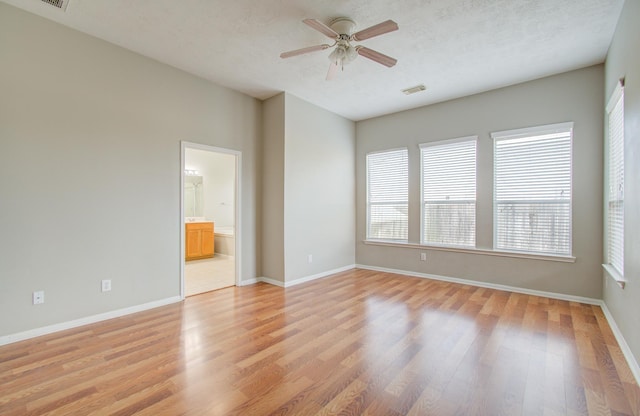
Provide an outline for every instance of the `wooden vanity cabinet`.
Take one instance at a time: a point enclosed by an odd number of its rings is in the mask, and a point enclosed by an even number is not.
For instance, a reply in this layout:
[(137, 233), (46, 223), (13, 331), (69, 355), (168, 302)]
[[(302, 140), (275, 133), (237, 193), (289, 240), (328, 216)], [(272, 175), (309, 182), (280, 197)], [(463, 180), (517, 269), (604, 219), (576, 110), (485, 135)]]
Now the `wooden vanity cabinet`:
[(196, 223), (185, 223), (185, 259), (186, 261), (199, 259), (210, 258), (214, 257), (214, 226), (213, 222), (198, 222)]

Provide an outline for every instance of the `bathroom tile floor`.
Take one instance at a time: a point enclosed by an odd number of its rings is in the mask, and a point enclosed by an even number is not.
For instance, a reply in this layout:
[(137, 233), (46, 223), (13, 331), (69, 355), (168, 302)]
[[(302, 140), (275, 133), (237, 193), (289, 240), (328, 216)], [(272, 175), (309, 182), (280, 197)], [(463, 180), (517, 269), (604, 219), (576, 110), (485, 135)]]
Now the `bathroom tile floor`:
[(216, 253), (215, 257), (210, 259), (196, 260), (185, 262), (185, 296), (190, 296), (235, 285), (235, 257), (222, 255)]

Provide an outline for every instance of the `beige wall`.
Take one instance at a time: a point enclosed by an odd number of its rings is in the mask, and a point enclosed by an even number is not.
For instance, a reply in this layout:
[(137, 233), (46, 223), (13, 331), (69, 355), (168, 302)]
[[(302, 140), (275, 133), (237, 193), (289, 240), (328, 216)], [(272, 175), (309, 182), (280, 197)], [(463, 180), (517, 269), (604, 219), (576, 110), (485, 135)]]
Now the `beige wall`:
[[(287, 93), (283, 93), (264, 101), (263, 215), (263, 277), (288, 285), (297, 280), (311, 277), (353, 265), (355, 261), (355, 180), (354, 176), (355, 146), (355, 123), (315, 106)], [(313, 261), (308, 261), (310, 254)]]
[[(0, 236), (0, 336), (6, 335), (178, 296), (180, 284), (180, 140), (242, 151), (242, 186), (242, 279), (252, 279), (261, 273), (257, 259), (260, 203), (258, 169), (261, 156), (261, 102), (97, 39), (0, 3)], [(31, 292), (45, 290), (45, 305), (31, 305)], [(112, 279), (113, 291), (100, 293), (100, 279)]]
[[(285, 99), (285, 254), (285, 275), (286, 282), (353, 265), (355, 261), (355, 123), (304, 101), (287, 93)], [(312, 255), (312, 263), (308, 262), (308, 255)]]
[[(357, 123), (357, 229), (356, 258), (358, 264), (473, 280), (480, 282), (593, 298), (601, 298), (602, 224), (602, 102), (603, 66), (599, 65), (575, 71), (430, 106), (363, 121)], [(573, 253), (576, 258), (575, 263), (501, 257), (420, 249), (365, 245), (366, 197), (365, 157), (367, 152), (406, 146), (409, 150), (410, 227), (409, 241), (419, 243), (420, 206), (419, 143), (478, 134), (477, 219), (477, 244), (479, 248), (492, 249), (492, 147), (491, 132), (563, 122), (574, 121), (573, 162)], [(420, 252), (427, 252), (427, 262), (420, 261)]]
[(604, 278), (604, 300), (637, 361), (640, 361), (640, 151), (640, 27), (637, 20), (640, 15), (640, 2), (636, 0), (626, 0), (607, 58), (605, 68), (605, 94), (602, 104), (603, 108), (620, 78), (624, 76), (626, 80), (625, 87), (625, 198), (624, 202), (625, 210), (625, 235), (624, 272), (627, 283), (623, 290), (605, 273)]
[(282, 93), (263, 102), (263, 141), (262, 184), (262, 276), (284, 283), (285, 277), (284, 253), (285, 248), (284, 243), (284, 188), (285, 184), (284, 179), (285, 171), (284, 167), (285, 125), (285, 94)]

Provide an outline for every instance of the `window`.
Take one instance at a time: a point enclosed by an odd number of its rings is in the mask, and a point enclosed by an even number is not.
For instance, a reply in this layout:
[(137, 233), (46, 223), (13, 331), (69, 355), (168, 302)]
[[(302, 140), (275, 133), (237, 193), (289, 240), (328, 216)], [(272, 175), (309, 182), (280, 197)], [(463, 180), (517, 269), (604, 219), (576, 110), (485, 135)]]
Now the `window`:
[(475, 247), (476, 189), (476, 136), (465, 138), (434, 142), (421, 145), (422, 189), (422, 244), (465, 246)]
[(366, 154), (366, 160), (367, 168), (367, 239), (402, 240), (407, 240), (408, 236), (408, 152), (406, 148)]
[(571, 192), (572, 136), (573, 122), (554, 125), (494, 133), (491, 135), (494, 140), (494, 248), (502, 250), (558, 255), (571, 255), (572, 226), (571, 221)]
[(607, 156), (608, 166), (607, 213), (607, 229), (606, 233), (607, 243), (607, 262), (620, 276), (624, 276), (624, 89), (621, 81), (614, 92), (607, 106), (607, 120), (608, 152)]

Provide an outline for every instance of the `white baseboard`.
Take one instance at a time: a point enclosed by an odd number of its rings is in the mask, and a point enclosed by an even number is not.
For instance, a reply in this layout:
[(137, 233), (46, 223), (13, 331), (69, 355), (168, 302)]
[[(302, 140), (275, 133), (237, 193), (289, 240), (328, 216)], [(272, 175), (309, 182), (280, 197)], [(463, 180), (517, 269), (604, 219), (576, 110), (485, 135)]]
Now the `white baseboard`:
[(64, 322), (4, 336), (0, 336), (0, 346), (44, 335), (106, 320), (119, 317), (178, 302), (182, 300), (178, 295), (173, 297), (164, 299), (143, 304), (82, 318), (71, 321)]
[(640, 384), (640, 367), (616, 322), (604, 301), (601, 301), (600, 305), (609, 324), (628, 364), (637, 384)]
[(259, 277), (257, 280), (260, 282), (262, 282), (270, 284), (275, 286), (282, 287), (282, 288), (286, 287), (284, 282), (274, 279), (266, 277)]
[(260, 280), (260, 278), (254, 278), (250, 279), (242, 280), (238, 283), (238, 286), (246, 286), (258, 283)]
[(357, 266), (353, 264), (351, 265), (345, 266), (331, 270), (299, 278), (291, 281), (285, 282), (284, 287), (289, 287), (293, 286), (314, 280), (329, 276), (334, 274), (353, 269)]
[(353, 264), (351, 265), (345, 266), (331, 270), (303, 277), (290, 281), (284, 282), (270, 278), (266, 277), (261, 277), (256, 280), (258, 281), (266, 283), (285, 288), (293, 286), (314, 280), (329, 276), (334, 274), (353, 269), (357, 266)]
[(357, 268), (400, 274), (411, 276), (449, 282), (478, 287), (489, 288), (493, 289), (544, 297), (595, 305), (601, 305), (602, 301), (598, 299), (584, 297), (536, 290), (529, 289), (506, 285), (496, 284), (472, 280), (422, 273), (410, 271), (386, 268), (357, 264)]

